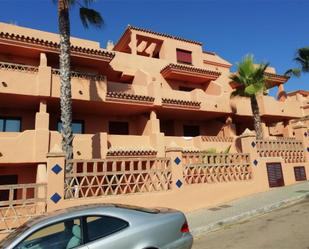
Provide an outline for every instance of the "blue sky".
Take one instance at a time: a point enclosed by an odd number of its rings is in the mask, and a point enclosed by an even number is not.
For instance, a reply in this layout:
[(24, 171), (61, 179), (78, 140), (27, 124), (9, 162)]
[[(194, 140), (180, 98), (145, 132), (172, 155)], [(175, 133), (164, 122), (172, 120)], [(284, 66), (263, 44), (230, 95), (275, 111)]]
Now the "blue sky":
[[(128, 24), (174, 35), (202, 42), (204, 50), (213, 51), (234, 64), (239, 61), (246, 53), (254, 53), (257, 62), (269, 62), (276, 68), (278, 73), (283, 73), (289, 68), (297, 66), (293, 60), (297, 48), (309, 45), (309, 34), (308, 30), (309, 24), (309, 0), (304, 0), (178, 0), (97, 0), (93, 7), (101, 12), (106, 22), (102, 30), (95, 29), (85, 30), (80, 23), (77, 8), (71, 11), (71, 32), (73, 36), (99, 41), (104, 48), (108, 40), (117, 41)], [(57, 32), (57, 9), (52, 0), (0, 0), (1, 11), (0, 16), (0, 21), (15, 23), (19, 25), (52, 32)], [(303, 89), (309, 90), (309, 74), (291, 80), (284, 86), (288, 91)]]

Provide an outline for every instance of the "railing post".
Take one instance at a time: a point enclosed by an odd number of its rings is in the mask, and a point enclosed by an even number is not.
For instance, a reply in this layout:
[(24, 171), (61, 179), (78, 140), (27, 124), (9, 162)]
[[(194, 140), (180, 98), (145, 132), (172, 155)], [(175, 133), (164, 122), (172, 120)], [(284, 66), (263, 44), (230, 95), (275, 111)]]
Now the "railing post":
[(308, 167), (307, 170), (308, 174), (309, 172), (309, 136), (308, 127), (304, 124), (302, 122), (298, 122), (293, 128), (294, 130), (296, 139), (301, 141), (303, 142), (303, 146), (305, 151), (306, 165)]
[(174, 190), (178, 190), (184, 187), (183, 167), (182, 148), (181, 148), (176, 145), (173, 145), (166, 148), (166, 157), (171, 159), (172, 173), (172, 189)]
[(47, 155), (47, 207), (47, 211), (51, 211), (53, 210), (60, 209), (61, 207), (61, 203), (63, 202), (64, 198), (64, 187), (65, 159), (65, 155), (60, 148), (61, 147), (55, 146)]

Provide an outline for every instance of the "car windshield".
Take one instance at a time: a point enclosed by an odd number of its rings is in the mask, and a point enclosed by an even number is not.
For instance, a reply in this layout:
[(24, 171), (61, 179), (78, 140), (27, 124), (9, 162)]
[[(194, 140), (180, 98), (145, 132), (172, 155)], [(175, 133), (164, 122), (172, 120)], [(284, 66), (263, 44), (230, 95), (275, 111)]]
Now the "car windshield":
[(10, 234), (1, 241), (0, 242), (0, 249), (5, 248), (17, 237), (29, 228), (26, 221), (26, 223), (25, 223), (21, 226), (12, 231)]
[(33, 222), (43, 217), (44, 217), (44, 215), (40, 215), (38, 216), (37, 216), (24, 223), (24, 224), (15, 229), (6, 237), (1, 241), (0, 242), (0, 249), (5, 248), (15, 239), (24, 232), (32, 226), (30, 225), (34, 223)]

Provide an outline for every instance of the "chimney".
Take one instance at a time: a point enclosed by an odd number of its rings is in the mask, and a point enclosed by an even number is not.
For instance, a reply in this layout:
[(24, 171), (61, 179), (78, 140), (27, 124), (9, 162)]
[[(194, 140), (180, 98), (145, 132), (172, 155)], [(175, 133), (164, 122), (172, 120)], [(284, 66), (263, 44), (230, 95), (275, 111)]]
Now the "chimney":
[(106, 49), (109, 51), (113, 50), (114, 46), (114, 44), (112, 40), (108, 40), (107, 44)]

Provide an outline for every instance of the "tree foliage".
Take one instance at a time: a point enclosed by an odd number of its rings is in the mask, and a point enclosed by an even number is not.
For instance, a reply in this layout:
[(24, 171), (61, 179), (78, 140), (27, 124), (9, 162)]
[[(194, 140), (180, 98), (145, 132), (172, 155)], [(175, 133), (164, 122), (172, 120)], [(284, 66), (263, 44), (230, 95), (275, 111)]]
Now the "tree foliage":
[(237, 73), (231, 76), (231, 80), (239, 86), (232, 92), (232, 96), (241, 96), (250, 97), (259, 93), (262, 93), (266, 88), (265, 83), (267, 79), (265, 75), (265, 71), (269, 64), (270, 63), (260, 64), (258, 65), (254, 64), (254, 59), (253, 55), (249, 54), (244, 57), (242, 62), (237, 63)]

